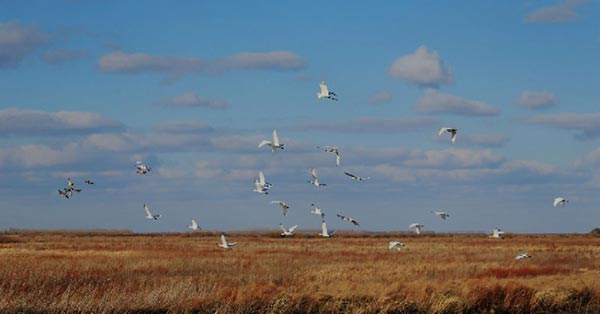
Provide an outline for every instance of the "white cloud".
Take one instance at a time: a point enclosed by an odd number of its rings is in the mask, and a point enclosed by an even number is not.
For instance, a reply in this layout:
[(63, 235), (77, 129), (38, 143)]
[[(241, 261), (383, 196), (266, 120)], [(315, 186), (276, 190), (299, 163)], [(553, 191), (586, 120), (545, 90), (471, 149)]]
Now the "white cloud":
[[(477, 147), (499, 147), (503, 146), (510, 141), (510, 138), (507, 136), (499, 134), (477, 134), (473, 135), (465, 134), (460, 133), (459, 136), (459, 140), (457, 140), (456, 145), (461, 145)], [(434, 142), (437, 142), (447, 144), (449, 140), (445, 137), (441, 137), (436, 134), (432, 138)]]
[(5, 22), (0, 24), (0, 68), (7, 68), (16, 66), (26, 56), (42, 45), (46, 42), (47, 35), (33, 26), (23, 26), (15, 22)]
[(79, 159), (78, 146), (75, 144), (69, 144), (62, 147), (51, 147), (47, 145), (31, 144), (16, 147), (0, 148), (0, 168), (11, 168), (15, 167), (30, 168), (35, 168), (59, 165), (64, 165), (66, 166)]
[(268, 52), (243, 52), (235, 55), (217, 59), (205, 59), (190, 57), (156, 56), (140, 53), (111, 52), (103, 56), (99, 59), (98, 66), (100, 70), (107, 72), (127, 74), (155, 73), (164, 75), (171, 80), (179, 78), (186, 75), (196, 75), (203, 74), (208, 75), (221, 73), (231, 71), (254, 70), (267, 70), (282, 71), (299, 70), (307, 67), (308, 63), (299, 56), (292, 52), (288, 51), (272, 51)]
[(384, 92), (379, 92), (371, 96), (368, 101), (369, 104), (387, 104), (391, 102), (392, 100), (392, 95), (388, 92), (382, 91)]
[(488, 167), (502, 163), (504, 158), (495, 154), (491, 150), (478, 151), (468, 150), (448, 149), (446, 150), (416, 150), (412, 151), (409, 158), (402, 163), (409, 167), (444, 168), (450, 168), (454, 169), (459, 168), (473, 168)]
[(187, 92), (170, 99), (166, 99), (162, 101), (163, 105), (174, 107), (204, 107), (212, 109), (223, 109), (227, 107), (227, 102), (220, 100), (213, 100), (203, 97), (201, 97), (192, 92)]
[(432, 118), (426, 117), (389, 118), (368, 117), (361, 117), (345, 122), (335, 122), (313, 123), (308, 123), (292, 126), (288, 129), (299, 131), (323, 131), (336, 132), (369, 133), (407, 132), (430, 128), (434, 126), (438, 121)]
[(548, 108), (556, 105), (557, 101), (557, 97), (553, 93), (542, 91), (525, 91), (520, 94), (517, 100), (518, 105), (524, 108), (531, 109), (535, 110)]
[(213, 128), (209, 126), (206, 122), (195, 120), (172, 120), (170, 121), (165, 121), (161, 122), (153, 127), (156, 131), (168, 133), (197, 133), (208, 132), (213, 131)]
[(396, 59), (389, 69), (388, 73), (393, 77), (413, 83), (422, 86), (437, 86), (451, 83), (452, 79), (452, 74), (449, 68), (445, 66), (437, 51), (428, 51), (427, 46), (420, 46), (415, 53), (403, 56)]
[(434, 114), (454, 114), (470, 116), (489, 116), (496, 115), (499, 113), (498, 109), (490, 105), (480, 101), (469, 100), (456, 96), (439, 92), (437, 89), (425, 89), (423, 96), (417, 102), (416, 108), (419, 112)]
[(62, 134), (87, 133), (117, 130), (122, 128), (121, 124), (117, 122), (103, 117), (97, 113), (73, 111), (63, 111), (51, 112), (36, 110), (27, 110), (12, 108), (0, 110), (0, 133), (7, 135), (47, 135)]
[(581, 6), (587, 2), (583, 0), (564, 0), (557, 4), (540, 8), (532, 12), (526, 17), (525, 21), (529, 23), (562, 23), (575, 21), (579, 19), (579, 15), (577, 11)]
[(585, 114), (571, 113), (563, 113), (559, 114), (550, 114), (533, 116), (528, 119), (528, 122), (547, 126), (562, 129), (579, 131), (582, 132), (575, 136), (580, 139), (588, 139), (600, 136), (600, 113), (589, 113)]

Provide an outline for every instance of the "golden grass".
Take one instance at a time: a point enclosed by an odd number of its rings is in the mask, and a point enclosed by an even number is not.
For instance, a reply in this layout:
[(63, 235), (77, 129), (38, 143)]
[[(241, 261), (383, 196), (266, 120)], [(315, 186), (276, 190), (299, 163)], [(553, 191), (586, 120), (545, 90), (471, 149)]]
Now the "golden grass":
[[(0, 312), (16, 312), (173, 313), (412, 313), (600, 313), (600, 237), (584, 236), (516, 236), (503, 240), (471, 235), (434, 235), (419, 237), (403, 235), (352, 234), (330, 239), (300, 237), (281, 239), (273, 233), (230, 235), (229, 240), (239, 242), (231, 251), (216, 247), (217, 234), (162, 234), (158, 235), (23, 233), (0, 236)], [(407, 246), (404, 252), (387, 251), (387, 243), (392, 240), (402, 240)], [(515, 254), (525, 250), (534, 258), (518, 261), (514, 260)]]

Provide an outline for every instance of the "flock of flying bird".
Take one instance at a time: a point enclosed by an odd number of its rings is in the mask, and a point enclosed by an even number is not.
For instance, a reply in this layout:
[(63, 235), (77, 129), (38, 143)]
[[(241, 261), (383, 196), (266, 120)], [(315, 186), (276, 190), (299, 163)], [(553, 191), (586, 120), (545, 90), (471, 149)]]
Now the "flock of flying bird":
[[(258, 177), (254, 181), (255, 189), (252, 191), (260, 194), (268, 195), (270, 190), (273, 185), (267, 181), (262, 170), (258, 170)], [(285, 149), (285, 144), (280, 142), (277, 130), (273, 130), (272, 139), (268, 140), (263, 140), (258, 144), (258, 148), (268, 146), (273, 154), (277, 151)], [(329, 231), (326, 223), (324, 211), (314, 204), (310, 204), (313, 208), (309, 213), (321, 216), (321, 231), (318, 236), (329, 238), (333, 236), (336, 231)], [(337, 94), (329, 90), (326, 83), (324, 81), (320, 83), (320, 91), (316, 94), (318, 99), (328, 99), (334, 101), (338, 101)], [(71, 198), (74, 194), (83, 191), (76, 187), (69, 177), (67, 180), (67, 187), (57, 191), (59, 194), (67, 199)], [(341, 159), (339, 148), (334, 146), (317, 146), (318, 149), (323, 149), (325, 152), (335, 154), (335, 166), (339, 167), (341, 163)], [(441, 136), (445, 133), (450, 133), (450, 142), (454, 144), (457, 138), (458, 132), (457, 128), (445, 127), (441, 127), (436, 135)], [(308, 183), (318, 188), (327, 186), (328, 185), (320, 182), (316, 168), (310, 170), (311, 179)], [(151, 167), (141, 161), (136, 161), (136, 174), (145, 175), (151, 172)], [(298, 228), (298, 224), (286, 229), (280, 222), (281, 237), (289, 237), (294, 235), (294, 231)], [(286, 202), (278, 200), (274, 200), (269, 203), (281, 207), (283, 216), (287, 216), (290, 207)], [(143, 207), (146, 215), (146, 219), (153, 220), (158, 220), (162, 214), (153, 214), (145, 203)], [(360, 227), (359, 223), (356, 219), (338, 213), (336, 216), (342, 220), (350, 223), (355, 226)], [(221, 236), (221, 243), (217, 244), (221, 248), (228, 249), (236, 245), (236, 242), (228, 242), (223, 234)], [(556, 197), (553, 202), (554, 207), (563, 207), (570, 201), (563, 197)], [(344, 171), (344, 175), (355, 181), (360, 182), (370, 179), (370, 177), (361, 177), (351, 173)], [(493, 228), (490, 238), (504, 239), (504, 231), (498, 228)], [(389, 243), (388, 249), (391, 250), (395, 248), (400, 252), (406, 245), (397, 241), (393, 241)], [(421, 234), (424, 225), (419, 223), (411, 223), (409, 228), (414, 230), (417, 235)], [(430, 211), (442, 220), (446, 220), (450, 216), (447, 212), (441, 211)], [(202, 230), (193, 217), (188, 228), (195, 231)], [(519, 260), (532, 257), (527, 253), (523, 252), (517, 255), (515, 259)], [(94, 185), (94, 181), (86, 180), (83, 182), (88, 185)]]

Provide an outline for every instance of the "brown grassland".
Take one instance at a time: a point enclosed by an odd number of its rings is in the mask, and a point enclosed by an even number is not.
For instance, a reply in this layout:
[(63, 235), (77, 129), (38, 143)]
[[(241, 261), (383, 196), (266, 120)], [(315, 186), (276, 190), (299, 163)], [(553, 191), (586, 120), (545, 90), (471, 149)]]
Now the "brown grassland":
[[(418, 237), (405, 234), (345, 234), (329, 239), (302, 236), (282, 239), (273, 233), (247, 233), (229, 234), (228, 240), (239, 243), (231, 251), (216, 247), (218, 233), (177, 234), (77, 233), (19, 232), (0, 236), (0, 311), (28, 313), (361, 313), (600, 313), (600, 237), (587, 235), (512, 235), (503, 240), (488, 238), (482, 235), (427, 235)], [(398, 239), (408, 246), (401, 252), (387, 250), (387, 242)], [(533, 258), (518, 261), (513, 258), (521, 251), (527, 251)]]

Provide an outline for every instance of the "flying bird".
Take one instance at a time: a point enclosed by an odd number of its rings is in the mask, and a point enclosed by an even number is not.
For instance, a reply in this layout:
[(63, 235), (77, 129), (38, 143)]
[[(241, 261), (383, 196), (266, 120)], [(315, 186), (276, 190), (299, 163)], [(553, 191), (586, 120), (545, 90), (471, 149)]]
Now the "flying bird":
[(333, 231), (329, 232), (327, 228), (326, 222), (323, 218), (322, 223), (322, 231), (318, 235), (322, 237), (328, 238), (332, 237), (335, 232)]
[(236, 245), (236, 242), (227, 242), (225, 237), (222, 233), (221, 238), (221, 244), (217, 244), (218, 246), (223, 248), (225, 249), (229, 249)]
[(504, 231), (498, 228), (494, 228), (492, 232), (492, 235), (488, 236), (491, 238), (496, 238), (503, 239)]
[(68, 177), (67, 182), (68, 187), (72, 188), (73, 186), (74, 188), (74, 183), (72, 182), (70, 178), (69, 179)]
[(153, 220), (157, 220), (162, 216), (159, 214), (152, 214), (149, 209), (147, 205), (145, 204), (143, 205), (146, 215), (146, 219)]
[(284, 144), (280, 144), (278, 135), (276, 130), (274, 129), (272, 134), (273, 138), (272, 141), (264, 140), (261, 141), (258, 146), (260, 148), (264, 146), (269, 146), (271, 149), (273, 154), (277, 149), (284, 149)]
[(310, 205), (314, 207), (313, 209), (310, 213), (317, 215), (320, 215), (322, 217), (326, 216), (325, 215), (323, 211), (318, 207), (314, 204), (312, 204)]
[(361, 177), (348, 172), (344, 172), (345, 175), (358, 182), (363, 181), (370, 179), (370, 177)]
[(72, 195), (72, 191), (69, 189), (65, 188), (62, 190), (58, 190), (59, 195), (60, 195), (66, 198), (67, 199), (69, 199)]
[(299, 225), (294, 225), (294, 226), (286, 230), (280, 222), (280, 228), (282, 231), (283, 232), (279, 235), (282, 237), (293, 236), (293, 233), (298, 226)]
[(455, 128), (441, 127), (438, 132), (438, 136), (440, 136), (445, 132), (451, 133), (451, 143), (454, 144), (457, 136), (457, 129)]
[(334, 153), (336, 156), (336, 166), (340, 166), (341, 157), (340, 156), (338, 147), (330, 146), (317, 146), (317, 148), (323, 148), (325, 152)]
[(195, 220), (195, 219), (192, 218), (191, 220), (191, 224), (187, 226), (189, 227), (188, 228), (195, 231), (200, 230), (202, 229), (200, 228)]
[(287, 216), (288, 210), (290, 208), (285, 202), (281, 201), (271, 201), (271, 204), (275, 204), (279, 205), (282, 209), (283, 211), (283, 215), (286, 216)]
[(524, 253), (519, 253), (515, 258), (515, 260), (519, 260), (528, 258), (532, 258), (531, 257), (527, 252), (522, 252)]
[(272, 186), (273, 185), (268, 182), (267, 183), (264, 174), (262, 170), (259, 170), (259, 182), (262, 187), (268, 189), (270, 189)]
[(449, 214), (443, 211), (431, 211), (431, 213), (433, 213), (438, 216), (443, 220), (444, 220), (450, 216)]
[(136, 166), (137, 170), (136, 173), (142, 175), (144, 175), (151, 171), (151, 167), (141, 161), (136, 161)]
[(358, 222), (359, 221), (357, 221), (351, 217), (345, 216), (338, 213), (338, 214), (335, 215), (345, 221), (347, 221), (351, 223), (356, 226), (360, 226)]
[(415, 233), (418, 235), (422, 234), (421, 233), (421, 231), (424, 226), (423, 224), (416, 223), (412, 223), (414, 224), (409, 225), (409, 228), (413, 228), (415, 229)]
[(391, 241), (388, 246), (388, 250), (392, 250), (393, 248), (397, 248), (397, 251), (401, 251), (404, 246), (405, 248), (405, 245), (403, 243), (395, 241)]
[(311, 171), (312, 180), (307, 182), (317, 187), (327, 186), (325, 185), (327, 184), (323, 184), (319, 182), (317, 172), (315, 168), (312, 168)]
[(255, 185), (255, 189), (252, 191), (261, 194), (269, 194), (268, 191), (268, 189), (262, 186), (261, 185), (259, 180), (255, 179), (254, 183)]
[(558, 197), (554, 199), (554, 204), (553, 202), (554, 207), (559, 207), (557, 206), (564, 207), (569, 201), (569, 200), (562, 197)]
[(89, 180), (85, 180), (84, 183), (90, 185), (94, 185), (95, 183), (93, 181)]
[(320, 99), (325, 98), (325, 99), (329, 99), (334, 101), (338, 101), (337, 96), (334, 92), (329, 91), (326, 83), (324, 82), (326, 81), (322, 81), (319, 85), (320, 85), (320, 92), (319, 92), (316, 94), (319, 100)]

